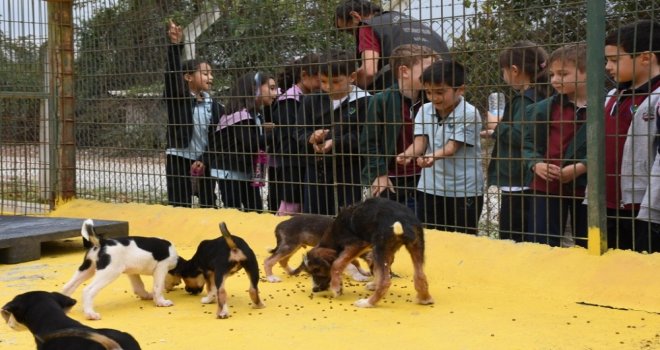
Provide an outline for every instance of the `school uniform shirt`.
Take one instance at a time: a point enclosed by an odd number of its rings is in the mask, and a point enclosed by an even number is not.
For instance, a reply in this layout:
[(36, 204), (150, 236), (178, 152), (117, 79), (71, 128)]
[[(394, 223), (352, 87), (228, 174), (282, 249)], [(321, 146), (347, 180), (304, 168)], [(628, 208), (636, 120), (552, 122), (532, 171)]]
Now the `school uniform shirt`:
[(187, 147), (183, 148), (168, 148), (165, 154), (177, 156), (192, 160), (198, 160), (206, 150), (208, 145), (209, 126), (212, 124), (212, 114), (213, 102), (209, 94), (205, 92), (202, 92), (203, 100), (198, 102), (195, 98), (196, 103), (192, 110), (192, 135)]
[[(632, 195), (626, 201), (622, 197), (622, 191), (631, 190), (631, 186), (622, 183), (623, 179), (623, 173), (624, 147), (627, 141), (633, 118), (639, 119), (640, 123), (648, 124), (648, 121), (644, 121), (643, 113), (647, 113), (647, 120), (650, 107), (648, 101), (644, 107), (644, 101), (648, 99), (650, 92), (660, 87), (660, 76), (656, 76), (647, 83), (635, 89), (630, 87), (630, 83), (621, 84), (617, 90), (611, 90), (605, 103), (605, 148), (606, 202), (607, 208), (614, 209), (621, 208), (629, 210), (637, 209), (640, 200), (632, 200)], [(641, 145), (637, 145), (635, 151), (640, 152), (645, 151)], [(627, 166), (631, 168), (627, 171), (632, 172), (632, 156)], [(642, 173), (638, 167), (636, 175), (648, 174), (647, 170)], [(650, 110), (652, 116), (654, 111)], [(648, 144), (648, 140), (644, 142)]]
[[(558, 95), (551, 105), (549, 118), (546, 123), (547, 138), (536, 140), (539, 144), (537, 149), (544, 162), (562, 167), (568, 164), (567, 159), (576, 159), (575, 154), (571, 154), (571, 149), (577, 150), (574, 145), (586, 145), (586, 107), (578, 107), (564, 95)], [(584, 197), (585, 189), (583, 182), (571, 182), (563, 185), (560, 181), (547, 181), (535, 174), (530, 186), (534, 190), (549, 194)], [(580, 176), (586, 179), (586, 173)], [(586, 147), (582, 148), (586, 153)], [(581, 154), (581, 158), (587, 154)], [(541, 145), (542, 140), (545, 144)]]
[[(336, 168), (338, 177), (335, 182), (359, 183), (360, 161), (360, 149), (358, 140), (361, 128), (365, 120), (368, 102), (370, 94), (355, 85), (352, 91), (344, 99), (337, 101), (332, 101), (326, 93), (306, 95), (303, 99), (301, 107), (297, 117), (297, 136), (300, 149), (306, 151), (308, 164), (311, 172), (321, 172), (331, 178)], [(333, 139), (332, 153), (322, 154), (315, 153), (312, 145), (308, 141), (311, 134), (317, 129), (330, 129), (327, 139)]]
[(415, 136), (427, 136), (428, 144), (425, 154), (429, 154), (443, 147), (451, 140), (463, 143), (454, 155), (436, 160), (432, 167), (423, 168), (417, 189), (422, 192), (440, 197), (471, 197), (483, 195), (483, 185), (484, 185), (480, 142), (481, 118), (476, 108), (461, 97), (457, 106), (445, 119), (441, 119), (437, 113), (432, 103), (425, 103), (415, 118)]

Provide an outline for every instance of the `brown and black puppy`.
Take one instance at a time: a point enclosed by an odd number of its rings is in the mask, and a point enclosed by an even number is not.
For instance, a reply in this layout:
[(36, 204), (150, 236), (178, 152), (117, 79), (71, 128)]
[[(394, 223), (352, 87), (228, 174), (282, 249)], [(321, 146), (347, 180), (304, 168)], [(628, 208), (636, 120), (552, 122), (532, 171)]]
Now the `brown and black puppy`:
[(380, 198), (372, 198), (342, 210), (333, 223), (332, 229), (326, 232), (317, 246), (310, 250), (305, 257), (305, 269), (312, 275), (314, 284), (313, 291), (331, 290), (336, 297), (342, 293), (342, 271), (355, 258), (367, 251), (372, 251), (374, 281), (371, 286), (375, 292), (368, 298), (359, 300), (354, 304), (359, 307), (373, 307), (386, 293), (391, 283), (391, 266), (396, 252), (403, 244), (410, 253), (414, 269), (414, 281), (418, 304), (432, 304), (433, 300), (428, 290), (428, 282), (423, 270), (424, 260), (424, 235), (421, 222), (409, 208), (392, 200)]
[[(272, 254), (264, 260), (264, 269), (267, 282), (279, 282), (282, 280), (272, 272), (273, 266), (278, 263), (290, 275), (297, 275), (303, 268), (302, 263), (298, 268), (294, 269), (288, 266), (289, 259), (301, 248), (317, 245), (325, 232), (331, 229), (334, 219), (328, 216), (311, 214), (309, 215), (298, 215), (293, 217), (278, 224), (275, 229), (276, 240), (277, 244), (275, 248), (269, 251)], [(355, 281), (363, 282), (368, 280), (370, 273), (361, 269), (357, 260), (348, 266), (349, 273)]]
[(82, 350), (111, 349), (140, 350), (140, 345), (130, 334), (112, 329), (95, 329), (84, 325), (73, 319), (69, 318), (66, 314), (75, 304), (76, 300), (57, 292), (31, 291), (17, 296), (0, 309), (2, 316), (9, 327), (15, 330), (21, 330), (27, 327), (33, 335), (38, 349), (43, 350), (55, 349), (62, 350)]
[(227, 295), (225, 289), (225, 279), (244, 268), (250, 280), (249, 294), (253, 303), (253, 308), (261, 308), (265, 307), (259, 297), (258, 289), (259, 275), (258, 263), (254, 252), (242, 238), (230, 234), (224, 222), (219, 225), (223, 236), (212, 240), (205, 240), (200, 243), (194, 256), (188, 261), (181, 258), (172, 273), (181, 277), (185, 285), (185, 290), (192, 294), (199, 294), (206, 284), (207, 295), (200, 301), (205, 304), (211, 303), (217, 300), (218, 307), (217, 312), (217, 318), (229, 318), (229, 309), (227, 303)]

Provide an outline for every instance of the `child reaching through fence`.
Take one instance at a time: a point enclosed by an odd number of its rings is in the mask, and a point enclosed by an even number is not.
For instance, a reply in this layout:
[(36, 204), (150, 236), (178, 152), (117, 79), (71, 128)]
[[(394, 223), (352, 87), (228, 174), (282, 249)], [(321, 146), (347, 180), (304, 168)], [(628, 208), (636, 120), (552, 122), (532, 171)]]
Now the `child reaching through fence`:
[(465, 101), (463, 96), (465, 89), (465, 69), (460, 63), (453, 61), (438, 61), (426, 68), (420, 77), (429, 102), (424, 105), (415, 118), (414, 141), (405, 151), (397, 156), (397, 163), (406, 164), (416, 158), (417, 164), (423, 169), (417, 188), (417, 212), (420, 219), (432, 228), (448, 231), (456, 231), (476, 234), (478, 221), (483, 205), (483, 179), (479, 133), (481, 126), (480, 114), (474, 106)]
[[(167, 35), (170, 42), (167, 52), (167, 65), (165, 75), (165, 90), (164, 95), (167, 107), (168, 122), (167, 127), (166, 176), (168, 203), (174, 206), (192, 206), (193, 182), (198, 184), (197, 193), (201, 207), (214, 207), (216, 200), (214, 192), (214, 180), (210, 178), (209, 170), (200, 160), (208, 145), (208, 135), (211, 128), (223, 113), (223, 107), (212, 99), (209, 94), (213, 80), (212, 69), (209, 63), (200, 59), (193, 59), (181, 62), (181, 56), (183, 48), (183, 39), (182, 28), (170, 20), (167, 29)], [(195, 172), (195, 178), (191, 172)]]

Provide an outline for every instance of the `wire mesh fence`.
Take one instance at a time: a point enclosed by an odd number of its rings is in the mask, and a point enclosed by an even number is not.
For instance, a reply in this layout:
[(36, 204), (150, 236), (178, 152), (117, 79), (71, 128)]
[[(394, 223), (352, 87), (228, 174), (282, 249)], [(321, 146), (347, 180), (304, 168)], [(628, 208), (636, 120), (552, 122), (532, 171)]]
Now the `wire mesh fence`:
[[(69, 131), (62, 120), (57, 70), (53, 66), (58, 51), (53, 42), (63, 25), (53, 25), (53, 13), (62, 9), (37, 0), (6, 1), (0, 18), (0, 139), (2, 144), (0, 212), (20, 214), (43, 213), (61, 197), (62, 184), (73, 183), (76, 198), (199, 207), (228, 207), (287, 214), (300, 212), (334, 215), (342, 207), (375, 194), (400, 200), (416, 211), (428, 227), (559, 246), (586, 245), (587, 206), (582, 204), (585, 195), (585, 169), (574, 164), (589, 164), (589, 172), (606, 172), (606, 160), (587, 158), (585, 101), (568, 100), (573, 106), (565, 120), (555, 120), (546, 114), (550, 110), (525, 112), (526, 107), (547, 97), (562, 95), (548, 73), (557, 78), (560, 69), (552, 67), (552, 55), (558, 49), (584, 42), (584, 47), (602, 46), (602, 42), (587, 42), (589, 1), (350, 1), (269, 0), (213, 1), (89, 0), (73, 1), (69, 14), (73, 26), (75, 129)], [(609, 246), (657, 251), (660, 246), (650, 241), (660, 234), (651, 214), (633, 221), (642, 200), (621, 208), (591, 198), (589, 205), (608, 205)], [(656, 1), (607, 1), (602, 12), (607, 32), (638, 20), (658, 20)], [(535, 168), (571, 165), (566, 171), (581, 172), (563, 185), (551, 184)], [(62, 176), (61, 160), (67, 156), (60, 146), (67, 131), (75, 137), (75, 170), (73, 175)], [(609, 79), (604, 86), (597, 86), (592, 78), (567, 79), (564, 85), (609, 91), (617, 82)], [(622, 244), (616, 224), (632, 225), (632, 236), (644, 236), (648, 244)], [(581, 147), (569, 156), (545, 152), (579, 137)], [(400, 47), (403, 44), (419, 44), (434, 49), (439, 55), (431, 55)], [(555, 62), (584, 62), (588, 67), (600, 63), (591, 56), (577, 59), (559, 57)], [(659, 174), (650, 170), (640, 175), (650, 185)], [(626, 137), (604, 141), (617, 144), (621, 154)], [(514, 119), (546, 113), (541, 119)], [(601, 192), (613, 191), (606, 179)], [(436, 74), (423, 72), (432, 63)], [(656, 49), (659, 38), (649, 38)], [(648, 72), (648, 81), (658, 73)]]

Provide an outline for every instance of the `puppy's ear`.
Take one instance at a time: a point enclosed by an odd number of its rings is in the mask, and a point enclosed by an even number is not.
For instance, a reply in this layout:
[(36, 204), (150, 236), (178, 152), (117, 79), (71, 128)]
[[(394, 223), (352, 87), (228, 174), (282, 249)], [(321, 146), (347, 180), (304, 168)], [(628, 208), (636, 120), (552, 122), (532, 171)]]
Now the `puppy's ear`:
[(331, 266), (333, 262), (337, 259), (337, 251), (332, 249), (326, 248), (317, 248), (315, 254), (317, 258), (319, 258), (322, 262), (328, 266)]
[(52, 295), (54, 300), (61, 306), (63, 310), (67, 311), (73, 307), (76, 303), (77, 302), (76, 300), (65, 295), (57, 292), (52, 292), (51, 295)]
[(11, 314), (16, 315), (20, 315), (24, 313), (24, 304), (13, 300), (3, 306), (0, 310), (2, 310), (2, 315), (6, 322), (8, 322), (8, 316)]

